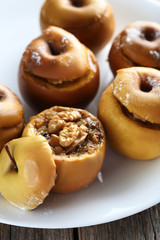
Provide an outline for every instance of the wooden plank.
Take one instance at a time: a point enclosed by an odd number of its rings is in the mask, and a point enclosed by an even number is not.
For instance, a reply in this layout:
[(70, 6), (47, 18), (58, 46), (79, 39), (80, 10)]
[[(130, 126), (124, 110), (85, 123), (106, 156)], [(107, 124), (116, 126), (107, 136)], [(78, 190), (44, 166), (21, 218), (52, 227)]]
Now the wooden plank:
[(91, 240), (156, 240), (154, 239), (159, 240), (160, 238), (160, 204), (148, 210), (147, 210), (133, 216), (116, 221), (109, 223), (84, 228), (80, 228), (78, 231), (79, 235), (79, 240), (86, 240), (84, 239)]
[(63, 240), (74, 240), (74, 230), (72, 229), (41, 229), (27, 228), (12, 226), (4, 224), (0, 224), (0, 240)]
[(9, 240), (10, 238), (10, 226), (5, 224), (0, 224), (0, 240)]
[[(151, 223), (153, 227), (154, 235), (154, 239), (159, 240), (160, 238), (160, 204), (159, 204), (155, 206), (150, 209), (149, 209), (151, 221)], [(148, 239), (146, 235), (146, 239), (146, 240), (149, 239), (149, 237)], [(147, 235), (149, 234), (145, 234)]]
[(63, 240), (74, 240), (74, 236), (73, 229), (39, 229), (27, 228), (17, 227), (11, 226), (11, 240)]

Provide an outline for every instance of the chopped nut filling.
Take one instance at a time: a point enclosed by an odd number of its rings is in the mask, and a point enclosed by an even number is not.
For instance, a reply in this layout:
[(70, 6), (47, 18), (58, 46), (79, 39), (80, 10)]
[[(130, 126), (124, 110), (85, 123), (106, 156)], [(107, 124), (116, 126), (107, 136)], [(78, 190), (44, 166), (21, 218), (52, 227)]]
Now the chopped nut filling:
[(100, 143), (104, 137), (101, 131), (100, 127), (99, 122), (96, 117), (84, 110), (73, 110), (75, 109), (67, 110), (60, 110), (59, 107), (57, 111), (52, 110), (48, 110), (44, 115), (39, 115), (35, 122), (35, 126), (38, 135), (44, 136), (48, 141), (53, 150), (53, 153), (57, 155), (79, 155), (85, 153), (89, 153), (89, 154), (93, 153)]

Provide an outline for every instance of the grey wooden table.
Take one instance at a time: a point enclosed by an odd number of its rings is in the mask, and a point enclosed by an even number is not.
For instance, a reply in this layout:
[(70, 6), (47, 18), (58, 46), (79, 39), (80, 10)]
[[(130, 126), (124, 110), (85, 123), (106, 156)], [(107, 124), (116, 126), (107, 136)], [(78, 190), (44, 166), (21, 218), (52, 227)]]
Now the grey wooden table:
[(81, 228), (67, 229), (42, 229), (26, 228), (13, 226), (2, 224), (0, 224), (0, 240), (60, 240), (160, 240), (160, 203), (158, 205), (139, 213), (129, 217), (116, 221), (109, 223), (93, 226)]

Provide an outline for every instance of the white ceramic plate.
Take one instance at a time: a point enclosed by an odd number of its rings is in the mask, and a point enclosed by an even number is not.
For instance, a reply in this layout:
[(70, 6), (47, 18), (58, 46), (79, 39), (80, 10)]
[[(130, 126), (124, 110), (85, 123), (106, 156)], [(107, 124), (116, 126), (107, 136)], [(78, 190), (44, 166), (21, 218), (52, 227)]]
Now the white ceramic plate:
[[(42, 228), (69, 228), (93, 225), (107, 222), (119, 219), (133, 214), (148, 208), (154, 205), (160, 201), (160, 189), (159, 185), (160, 179), (160, 158), (153, 161), (139, 161), (128, 159), (118, 155), (108, 148), (106, 159), (100, 175), (88, 188), (72, 194), (52, 194), (46, 199), (44, 203), (35, 210), (30, 212), (22, 211), (7, 203), (4, 198), (0, 195), (0, 222), (20, 226)], [(17, 80), (17, 72), (20, 59), (25, 48), (30, 42), (34, 38), (40, 34), (39, 19), (39, 15), (43, 0), (13, 0), (15, 1), (6, 0), (1, 2), (0, 13), (0, 27), (1, 31), (0, 44), (1, 53), (0, 62), (0, 81), (5, 84), (20, 97), (24, 106), (27, 121), (34, 112), (22, 99), (18, 89)], [(116, 28), (115, 35), (123, 28), (130, 23), (136, 20), (151, 20), (160, 22), (160, 4), (158, 1), (140, 0), (129, 1), (125, 0), (110, 0), (114, 11), (116, 22)], [(88, 108), (89, 111), (96, 115), (98, 102), (103, 91), (112, 79), (112, 75), (106, 61), (108, 52), (110, 45), (97, 55), (99, 61), (101, 73), (101, 85), (98, 94)]]

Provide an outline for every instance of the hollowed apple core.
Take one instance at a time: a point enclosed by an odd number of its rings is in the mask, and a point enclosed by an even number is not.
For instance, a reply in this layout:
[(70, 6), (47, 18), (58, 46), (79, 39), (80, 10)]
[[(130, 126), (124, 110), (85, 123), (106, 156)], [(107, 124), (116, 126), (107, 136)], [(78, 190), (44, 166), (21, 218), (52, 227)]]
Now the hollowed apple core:
[(153, 86), (147, 81), (141, 81), (140, 90), (143, 92), (150, 92), (152, 90)]
[(75, 7), (82, 7), (86, 4), (84, 4), (84, 0), (70, 0), (71, 4)]
[(4, 91), (3, 93), (1, 90), (0, 95), (0, 101), (2, 101), (5, 97)]
[(145, 40), (149, 41), (153, 41), (157, 38), (158, 34), (158, 33), (154, 28), (150, 27), (147, 27), (143, 29), (142, 34), (145, 39)]

